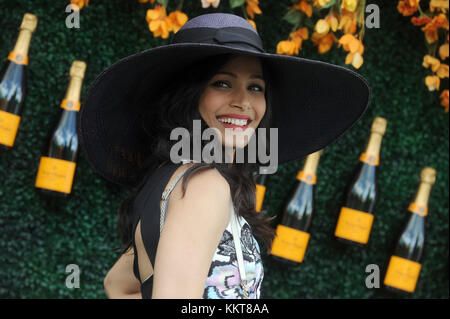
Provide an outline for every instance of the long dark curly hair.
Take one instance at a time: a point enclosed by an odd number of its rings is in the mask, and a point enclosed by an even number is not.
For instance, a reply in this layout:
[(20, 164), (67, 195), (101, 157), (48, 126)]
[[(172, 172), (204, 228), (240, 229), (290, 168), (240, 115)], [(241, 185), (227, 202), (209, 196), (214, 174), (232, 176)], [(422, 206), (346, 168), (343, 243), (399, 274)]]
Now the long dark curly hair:
[[(144, 114), (142, 124), (151, 142), (151, 155), (143, 165), (143, 169), (146, 173), (134, 192), (121, 202), (118, 212), (117, 231), (122, 241), (122, 247), (115, 248), (125, 252), (132, 246), (132, 226), (133, 202), (152, 173), (165, 162), (170, 162), (170, 149), (178, 141), (170, 140), (170, 132), (177, 127), (183, 127), (188, 129), (192, 141), (193, 131), (193, 120), (200, 120), (202, 131), (209, 127), (200, 115), (198, 107), (201, 94), (214, 74), (234, 56), (231, 54), (224, 54), (207, 58), (192, 64), (171, 78), (171, 82), (165, 82), (165, 87), (155, 88), (150, 100), (152, 104)], [(261, 164), (257, 158), (256, 163), (247, 163), (248, 145), (244, 149), (244, 163), (236, 163), (234, 158), (233, 163), (225, 163), (222, 156), (222, 163), (196, 163), (189, 167), (182, 179), (182, 192), (184, 196), (189, 179), (197, 173), (215, 167), (229, 183), (232, 198), (236, 213), (245, 218), (251, 227), (253, 234), (264, 241), (268, 252), (276, 232), (269, 224), (274, 217), (268, 217), (262, 212), (255, 212), (255, 191), (256, 187), (253, 176)], [(261, 59), (263, 74), (266, 83), (265, 87), (266, 111), (260, 123), (258, 128), (266, 128), (266, 133), (270, 132), (272, 101), (271, 96), (270, 71)], [(266, 154), (268, 154), (268, 145), (270, 145), (270, 134), (267, 134), (266, 139)], [(202, 140), (202, 149), (208, 141)], [(222, 151), (223, 157), (225, 152), (223, 147)], [(255, 139), (259, 136), (255, 133)]]

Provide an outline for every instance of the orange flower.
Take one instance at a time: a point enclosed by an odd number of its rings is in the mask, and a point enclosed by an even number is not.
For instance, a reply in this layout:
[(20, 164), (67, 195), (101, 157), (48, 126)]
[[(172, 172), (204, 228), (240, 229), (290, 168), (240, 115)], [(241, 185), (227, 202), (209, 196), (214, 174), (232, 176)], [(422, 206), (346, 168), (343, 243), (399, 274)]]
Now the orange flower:
[(246, 19), (255, 29), (256, 31), (257, 29), (256, 25), (254, 21), (250, 19)]
[(173, 32), (176, 33), (188, 20), (188, 16), (184, 13), (178, 10), (175, 11), (170, 13), (168, 17), (170, 20), (172, 24)]
[(415, 13), (418, 9), (418, 7), (420, 0), (402, 0), (404, 1), (399, 1), (397, 8), (400, 13), (404, 16), (410, 16)]
[(346, 13), (341, 18), (338, 28), (339, 30), (343, 30), (343, 31), (346, 35), (347, 33), (352, 34), (356, 32), (357, 25), (356, 20), (354, 16), (354, 14), (350, 14)]
[[(84, 5), (88, 6), (89, 2), (89, 0), (71, 0), (71, 4), (73, 4), (77, 6), (78, 6), (79, 9), (82, 9)], [(78, 11), (78, 9), (74, 9), (74, 11)], [(71, 7), (74, 8), (76, 7)]]
[(440, 65), (440, 61), (428, 54), (424, 56), (423, 63), (423, 67), (427, 68), (431, 66), (431, 70), (434, 72), (436, 72)]
[(416, 26), (421, 26), (430, 22), (432, 18), (423, 16), (424, 17), (412, 17), (411, 20), (412, 24)]
[(439, 90), (440, 84), (440, 80), (438, 76), (427, 76), (425, 79), (425, 83), (427, 86), (429, 91)]
[(349, 34), (345, 34), (339, 39), (338, 44), (339, 42), (338, 46), (339, 48), (342, 44), (344, 50), (354, 54), (354, 53), (358, 52), (361, 56), (363, 54), (364, 50), (364, 46), (361, 41), (354, 37), (353, 35)]
[(277, 54), (282, 54), (289, 55), (298, 54), (298, 43), (295, 42), (290, 40), (286, 40), (284, 41), (280, 41), (277, 45)]
[(446, 44), (441, 45), (439, 49), (439, 53), (441, 60), (445, 60), (449, 55), (449, 43), (444, 43)]
[(303, 12), (309, 17), (313, 16), (312, 15), (312, 6), (305, 0), (301, 0), (299, 3), (291, 7), (292, 8), (296, 9)]
[(449, 78), (449, 66), (445, 64), (440, 64), (439, 68), (437, 69), (436, 74), (439, 78)]
[(311, 37), (312, 42), (316, 45), (318, 46), (318, 52), (321, 54), (328, 52), (331, 48), (334, 43), (337, 42), (337, 39), (332, 32), (325, 35), (321, 35), (316, 32), (315, 31)]
[(441, 105), (444, 106), (445, 110), (445, 112), (448, 112), (449, 110), (449, 90), (447, 89), (445, 90), (443, 90), (440, 96), (441, 100)]
[(308, 29), (305, 27), (304, 27), (290, 33), (290, 37), (291, 39), (295, 39), (296, 37), (300, 38), (304, 40), (307, 40), (309, 36), (308, 33)]
[(449, 29), (449, 23), (445, 14), (438, 14), (440, 15), (434, 17), (431, 22), (430, 22), (420, 29), (425, 32), (425, 36), (428, 43), (433, 43), (437, 41), (438, 39), (438, 34), (437, 29), (440, 28)]
[(247, 5), (246, 10), (249, 16), (253, 19), (254, 19), (254, 14), (261, 14), (262, 12), (259, 7), (258, 4), (259, 4), (259, 0), (246, 0)]
[(156, 5), (154, 9), (147, 10), (146, 19), (148, 23), (150, 31), (153, 32), (154, 37), (160, 36), (164, 39), (168, 38), (170, 32), (173, 28), (172, 24), (172, 20), (167, 17), (166, 12), (166, 8), (160, 5)]
[(146, 3), (150, 1), (152, 5), (155, 1), (156, 0), (139, 0), (139, 3)]
[(433, 12), (436, 10), (438, 11), (438, 10), (445, 13), (449, 8), (449, 1), (447, 0), (431, 0), (430, 3), (429, 8), (430, 6), (430, 11)]

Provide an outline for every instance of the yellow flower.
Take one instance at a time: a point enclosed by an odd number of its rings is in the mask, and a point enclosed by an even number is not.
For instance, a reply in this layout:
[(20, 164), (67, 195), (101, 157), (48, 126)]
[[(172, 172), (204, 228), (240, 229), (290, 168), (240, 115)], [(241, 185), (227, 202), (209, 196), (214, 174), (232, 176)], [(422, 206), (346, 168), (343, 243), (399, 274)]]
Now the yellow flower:
[[(71, 4), (75, 4), (74, 5), (78, 6), (79, 9), (82, 9), (84, 5), (88, 6), (89, 2), (89, 0), (71, 0)], [(75, 9), (76, 7), (71, 7), (74, 8), (74, 10), (74, 11), (78, 11), (78, 9)]]
[(257, 29), (256, 25), (254, 21), (250, 19), (246, 19), (255, 29), (256, 31)]
[(217, 8), (219, 6), (220, 2), (220, 0), (201, 0), (202, 4), (202, 8), (207, 8), (211, 5), (215, 8)]
[(167, 17), (166, 12), (166, 8), (160, 5), (156, 5), (155, 9), (151, 9), (147, 10), (146, 19), (149, 25), (150, 30), (153, 34), (154, 37), (160, 36), (164, 39), (168, 38), (169, 32), (173, 30), (172, 20)]
[(427, 86), (429, 91), (439, 90), (440, 84), (440, 80), (438, 76), (427, 76), (425, 79), (425, 83)]
[(329, 25), (333, 32), (336, 32), (338, 30), (339, 22), (337, 16), (334, 14), (328, 14), (325, 19), (325, 20)]
[(424, 56), (423, 63), (423, 67), (427, 68), (431, 66), (431, 70), (434, 72), (436, 72), (439, 67), (440, 63), (440, 61), (428, 54)]
[(341, 4), (341, 9), (344, 9), (350, 12), (354, 12), (358, 4), (358, 0), (343, 0)]
[(363, 63), (363, 58), (359, 52), (353, 53), (349, 52), (346, 57), (345, 64), (352, 64), (353, 67), (357, 69), (359, 69)]
[(436, 74), (439, 78), (448, 78), (449, 76), (449, 66), (445, 64), (440, 64), (439, 68), (437, 69)]
[(444, 106), (445, 110), (445, 112), (448, 112), (449, 110), (449, 90), (447, 89), (445, 90), (443, 90), (440, 96), (441, 100), (441, 105)]
[(313, 5), (319, 8), (324, 6), (330, 2), (330, 0), (314, 0), (313, 4), (315, 4)]
[(188, 16), (184, 13), (178, 10), (177, 11), (171, 12), (168, 17), (170, 20), (172, 24), (173, 32), (176, 33), (188, 20)]
[(249, 16), (253, 19), (254, 19), (254, 14), (261, 14), (262, 12), (259, 7), (258, 4), (259, 4), (259, 0), (246, 0), (247, 5), (246, 10)]
[(449, 43), (444, 43), (446, 44), (441, 45), (439, 49), (439, 53), (441, 60), (445, 60), (449, 55)]
[(449, 1), (447, 0), (431, 0), (429, 6), (431, 12), (433, 12), (436, 10), (438, 10), (444, 12), (449, 9)]
[(316, 24), (314, 28), (314, 29), (318, 34), (323, 35), (327, 34), (329, 30), (330, 27), (328, 23), (323, 19), (319, 19)]

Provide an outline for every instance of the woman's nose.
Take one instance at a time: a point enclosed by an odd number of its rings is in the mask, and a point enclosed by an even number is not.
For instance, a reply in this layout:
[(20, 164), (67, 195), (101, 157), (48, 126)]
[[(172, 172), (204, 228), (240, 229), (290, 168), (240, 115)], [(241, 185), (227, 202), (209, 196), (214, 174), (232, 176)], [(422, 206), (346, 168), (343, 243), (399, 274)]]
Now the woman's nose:
[(233, 95), (233, 99), (231, 103), (232, 106), (234, 107), (238, 107), (242, 109), (246, 109), (250, 107), (250, 103), (248, 93), (246, 89), (247, 88), (238, 88), (240, 89), (236, 89)]

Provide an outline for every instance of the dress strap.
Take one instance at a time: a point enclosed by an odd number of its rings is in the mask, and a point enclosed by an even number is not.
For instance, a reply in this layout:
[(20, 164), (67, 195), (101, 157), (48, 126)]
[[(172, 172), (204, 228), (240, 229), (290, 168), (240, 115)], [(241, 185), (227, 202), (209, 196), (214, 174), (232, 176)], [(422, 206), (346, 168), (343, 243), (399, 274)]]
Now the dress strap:
[(177, 183), (181, 178), (187, 170), (190, 167), (187, 167), (180, 173), (178, 175), (169, 187), (169, 188), (164, 191), (161, 198), (162, 202), (162, 205), (160, 217), (160, 233), (161, 233), (165, 218), (168, 202), (169, 196), (171, 192)]

